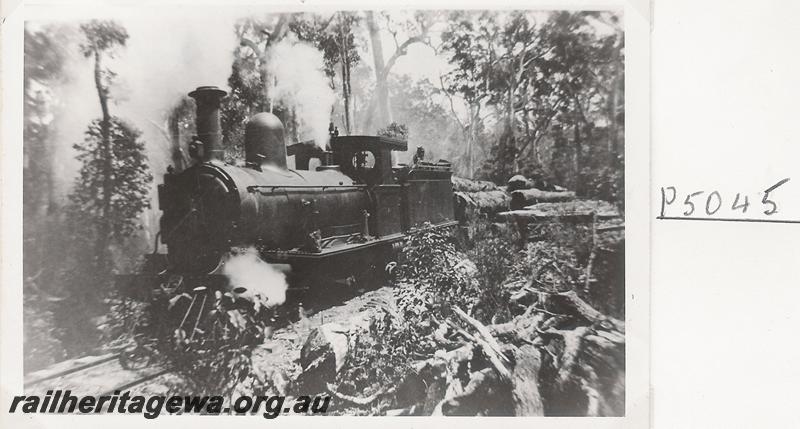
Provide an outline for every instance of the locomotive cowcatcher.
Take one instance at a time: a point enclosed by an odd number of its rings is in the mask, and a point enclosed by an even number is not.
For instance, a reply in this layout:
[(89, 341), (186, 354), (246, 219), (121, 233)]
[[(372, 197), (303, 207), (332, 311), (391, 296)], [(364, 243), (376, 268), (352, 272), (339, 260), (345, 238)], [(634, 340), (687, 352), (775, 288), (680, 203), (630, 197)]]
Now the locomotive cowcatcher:
[[(119, 277), (118, 286), (128, 294), (138, 295), (151, 287), (174, 279), (215, 289), (230, 287), (221, 272), (227, 254), (234, 248), (255, 247), (264, 261), (284, 267), (296, 281), (291, 287), (313, 287), (315, 275), (333, 279), (351, 279), (370, 271), (383, 270), (407, 233), (421, 227), (444, 228), (456, 225), (451, 180), (451, 164), (445, 161), (427, 162), (416, 157), (412, 164), (393, 166), (392, 151), (407, 151), (407, 141), (379, 136), (332, 136), (324, 149), (312, 142), (286, 145), (282, 122), (271, 113), (259, 113), (248, 119), (245, 129), (245, 159), (235, 165), (224, 162), (221, 142), (220, 101), (227, 93), (217, 87), (205, 86), (188, 93), (196, 102), (196, 135), (188, 148), (195, 164), (178, 173), (169, 168), (158, 188), (158, 204), (162, 213), (159, 236), (168, 252), (148, 254), (143, 273)], [(287, 156), (295, 156), (295, 169), (287, 169)]]

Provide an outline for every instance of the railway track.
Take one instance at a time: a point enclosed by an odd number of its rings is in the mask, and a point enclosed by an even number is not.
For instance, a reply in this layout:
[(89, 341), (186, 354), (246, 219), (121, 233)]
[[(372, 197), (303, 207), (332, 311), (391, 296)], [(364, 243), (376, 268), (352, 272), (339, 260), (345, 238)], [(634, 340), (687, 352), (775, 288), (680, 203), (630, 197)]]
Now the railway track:
[[(87, 395), (98, 396), (111, 395), (115, 391), (129, 391), (133, 394), (164, 394), (168, 388), (167, 384), (180, 380), (176, 373), (156, 363), (141, 369), (124, 369), (119, 360), (121, 349), (104, 354), (84, 357), (61, 362), (46, 369), (29, 374), (25, 377), (24, 390), (27, 394), (44, 394), (49, 390), (70, 390), (72, 395)], [(390, 289), (382, 282), (364, 291), (341, 287), (325, 289), (327, 293), (321, 296), (305, 297), (315, 304), (302, 310), (300, 302), (287, 302), (284, 317), (279, 317), (275, 326), (275, 338), (271, 345), (279, 345), (278, 349), (257, 350), (255, 354), (258, 366), (266, 368), (277, 366), (290, 366), (292, 361), (298, 358), (300, 349), (311, 329), (327, 322), (344, 322), (361, 311), (364, 304), (376, 296), (390, 296)], [(303, 320), (298, 320), (298, 312), (303, 314)]]
[(160, 377), (170, 374), (171, 371), (158, 365), (151, 366), (144, 368), (131, 370), (123, 368), (119, 361), (120, 351), (110, 353), (97, 356), (88, 356), (63, 362), (42, 371), (35, 372), (26, 377), (24, 388), (26, 394), (43, 394), (49, 390), (70, 390), (73, 395), (84, 395), (101, 396), (110, 395), (117, 391), (124, 391), (137, 388)]

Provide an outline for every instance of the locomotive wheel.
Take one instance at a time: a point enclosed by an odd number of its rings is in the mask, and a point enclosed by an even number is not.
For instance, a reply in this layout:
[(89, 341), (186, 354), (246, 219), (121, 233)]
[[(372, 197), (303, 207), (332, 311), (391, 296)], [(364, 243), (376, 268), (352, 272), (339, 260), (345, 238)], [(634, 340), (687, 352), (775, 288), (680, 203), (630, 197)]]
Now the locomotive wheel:
[(370, 265), (367, 269), (359, 273), (355, 277), (355, 282), (354, 287), (359, 290), (364, 289), (368, 290), (377, 288), (382, 286), (388, 278), (387, 272), (385, 267)]
[(155, 357), (154, 352), (148, 347), (138, 344), (131, 348), (123, 350), (120, 354), (118, 359), (121, 366), (127, 370), (136, 370), (145, 368), (150, 366)]

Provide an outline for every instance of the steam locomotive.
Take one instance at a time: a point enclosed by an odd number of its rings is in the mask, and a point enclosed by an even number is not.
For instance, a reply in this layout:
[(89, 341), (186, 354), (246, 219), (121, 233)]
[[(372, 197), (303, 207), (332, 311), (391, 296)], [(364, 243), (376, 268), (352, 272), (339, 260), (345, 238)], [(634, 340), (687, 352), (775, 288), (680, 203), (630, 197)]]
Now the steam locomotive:
[[(127, 277), (122, 287), (135, 288), (144, 281), (150, 284), (178, 275), (187, 280), (193, 278), (207, 286), (218, 287), (226, 281), (220, 274), (226, 255), (234, 248), (255, 247), (264, 261), (290, 267), (294, 275), (316, 274), (334, 278), (344, 278), (367, 270), (382, 269), (409, 231), (419, 227), (446, 228), (456, 225), (451, 180), (451, 165), (446, 161), (428, 162), (416, 156), (413, 164), (393, 166), (392, 151), (407, 151), (407, 141), (380, 136), (331, 135), (329, 144), (324, 149), (313, 143), (297, 143), (287, 147), (282, 122), (271, 113), (258, 113), (247, 120), (244, 138), (245, 160), (235, 165), (224, 162), (221, 144), (220, 101), (227, 93), (217, 87), (205, 86), (188, 93), (196, 102), (196, 136), (188, 148), (195, 163), (180, 173), (169, 169), (158, 188), (158, 204), (162, 213), (159, 235), (167, 253), (148, 255), (146, 272)], [(287, 155), (295, 158), (295, 169), (287, 169)]]

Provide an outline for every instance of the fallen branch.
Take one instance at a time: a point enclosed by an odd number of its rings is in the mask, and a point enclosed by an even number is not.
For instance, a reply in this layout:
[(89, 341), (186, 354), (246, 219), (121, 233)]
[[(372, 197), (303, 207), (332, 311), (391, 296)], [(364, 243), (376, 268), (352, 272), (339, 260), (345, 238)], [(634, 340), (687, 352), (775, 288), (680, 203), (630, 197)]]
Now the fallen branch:
[(454, 312), (466, 322), (475, 328), (477, 331), (494, 352), (500, 356), (504, 362), (509, 362), (508, 358), (503, 355), (502, 347), (500, 345), (492, 335), (489, 329), (478, 321), (467, 314), (462, 310), (456, 306), (453, 307)]
[(506, 381), (510, 381), (511, 377), (511, 373), (504, 363), (509, 361), (502, 352), (502, 349), (499, 353), (494, 350), (493, 347), (482, 338), (473, 336), (458, 326), (450, 325), (459, 333), (466, 338), (478, 344), (483, 350), (485, 354), (494, 368)]
[(624, 322), (604, 314), (597, 310), (576, 295), (575, 290), (561, 293), (550, 295), (550, 301), (560, 300), (562, 305), (565, 305), (575, 312), (576, 312), (589, 321), (598, 325), (609, 324), (615, 329), (623, 333), (625, 332), (625, 326)]
[(532, 311), (539, 312), (552, 316), (564, 316), (563, 314), (555, 313), (548, 311), (544, 309), (538, 308), (534, 305), (531, 306)]
[(343, 394), (337, 391), (334, 385), (330, 383), (326, 383), (326, 386), (329, 392), (335, 397), (357, 405), (364, 406), (368, 405), (375, 401), (382, 396), (394, 393), (397, 387), (386, 388), (382, 389), (374, 394), (367, 397), (359, 397)]
[(448, 330), (448, 325), (444, 323), (439, 322), (435, 317), (432, 317), (434, 322), (438, 324), (438, 328), (433, 331), (433, 338), (436, 343), (441, 346), (448, 350), (452, 350), (459, 347), (465, 344), (451, 340), (446, 337)]

